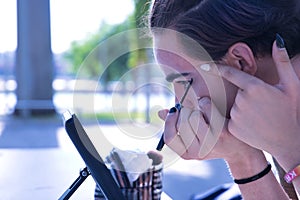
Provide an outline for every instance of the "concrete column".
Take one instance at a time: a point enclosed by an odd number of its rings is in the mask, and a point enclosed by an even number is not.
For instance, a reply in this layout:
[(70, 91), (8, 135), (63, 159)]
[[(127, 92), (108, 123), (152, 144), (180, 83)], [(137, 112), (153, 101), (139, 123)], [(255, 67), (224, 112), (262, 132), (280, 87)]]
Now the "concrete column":
[(55, 113), (55, 108), (52, 99), (53, 93), (52, 84), (54, 71), (51, 47), (50, 22), (50, 9), (49, 0), (17, 0), (17, 26), (18, 32), (17, 37), (18, 41), (16, 59), (16, 70), (17, 92), (17, 103), (15, 109), (15, 114), (25, 116), (39, 114), (43, 115), (44, 114)]

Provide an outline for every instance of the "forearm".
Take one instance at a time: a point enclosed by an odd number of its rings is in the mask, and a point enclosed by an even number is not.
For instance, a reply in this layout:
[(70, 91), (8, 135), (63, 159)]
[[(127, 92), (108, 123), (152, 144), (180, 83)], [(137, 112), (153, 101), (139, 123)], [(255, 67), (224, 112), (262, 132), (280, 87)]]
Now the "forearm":
[[(238, 184), (244, 200), (248, 200), (266, 199), (278, 200), (289, 199), (287, 195), (284, 191), (280, 184), (272, 172), (272, 170), (262, 177), (252, 182), (244, 184)], [(228, 160), (227, 162), (230, 168), (232, 175), (234, 179), (242, 179), (254, 176), (263, 170), (267, 167), (268, 163), (262, 151), (254, 150), (248, 155), (244, 155), (241, 159), (236, 159)]]

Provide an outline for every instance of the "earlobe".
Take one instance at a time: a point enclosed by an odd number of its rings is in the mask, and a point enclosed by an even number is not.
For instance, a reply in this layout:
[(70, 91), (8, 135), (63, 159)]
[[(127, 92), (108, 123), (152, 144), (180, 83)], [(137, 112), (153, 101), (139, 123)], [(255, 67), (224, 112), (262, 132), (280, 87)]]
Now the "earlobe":
[(229, 48), (225, 59), (229, 65), (253, 75), (256, 73), (257, 69), (257, 65), (252, 51), (248, 45), (244, 43), (238, 42), (240, 43), (236, 43)]

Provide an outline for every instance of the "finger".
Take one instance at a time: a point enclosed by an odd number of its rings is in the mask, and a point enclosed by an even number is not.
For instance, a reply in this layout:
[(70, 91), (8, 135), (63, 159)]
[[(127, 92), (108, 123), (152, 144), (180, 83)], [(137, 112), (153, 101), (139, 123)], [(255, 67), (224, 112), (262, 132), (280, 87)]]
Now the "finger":
[(164, 134), (164, 140), (167, 145), (180, 156), (186, 153), (186, 149), (184, 144), (182, 140), (178, 134), (176, 133), (178, 132), (176, 127), (177, 125), (177, 120), (179, 114), (177, 110), (176, 112), (168, 113), (168, 114), (165, 121)]
[(276, 66), (280, 81), (279, 83), (283, 84), (285, 86), (290, 86), (294, 85), (294, 81), (298, 81), (299, 80), (291, 63), (287, 52), (285, 48), (281, 45), (282, 48), (278, 47), (279, 45), (278, 44), (280, 39), (277, 38), (275, 42), (273, 44), (273, 49), (272, 54), (275, 65)]
[[(187, 159), (199, 159), (199, 148), (200, 148), (202, 144), (201, 142), (205, 136), (206, 133), (208, 129), (209, 128), (207, 123), (204, 120), (202, 112), (199, 110), (193, 110), (189, 117), (189, 127), (193, 133), (193, 135), (189, 145), (187, 149), (185, 154), (181, 155), (182, 158)], [(180, 132), (180, 135), (183, 141), (184, 141), (184, 136), (186, 136), (185, 134), (181, 134)]]
[(237, 104), (234, 104), (231, 109), (230, 114), (231, 117), (228, 122), (228, 131), (233, 135), (237, 137), (239, 132), (240, 134), (241, 132), (241, 131), (239, 127), (240, 126), (235, 126), (242, 123), (239, 123), (240, 119), (242, 120), (244, 119), (241, 119), (239, 114), (241, 111), (239, 107), (238, 108)]
[(175, 134), (177, 135), (174, 135), (174, 137), (170, 138), (171, 139), (166, 142), (167, 146), (171, 149), (177, 154), (182, 157), (187, 154), (187, 150), (184, 143), (183, 142), (180, 136), (180, 135)]
[(209, 122), (209, 128), (202, 142), (199, 153), (199, 158), (203, 158), (209, 154), (217, 142), (226, 124), (226, 119), (219, 111), (213, 102), (207, 97), (204, 97), (199, 100), (199, 106), (202, 110), (205, 116), (208, 118)]
[(243, 90), (247, 90), (247, 89), (250, 85), (257, 84), (264, 84), (261, 80), (247, 73), (232, 67), (226, 66), (219, 66), (220, 75), (228, 81), (232, 83), (238, 87)]
[[(185, 145), (186, 149), (189, 149), (190, 146), (195, 139), (197, 140), (196, 133), (193, 129), (191, 125), (190, 118), (192, 111), (192, 109), (184, 107), (183, 107), (180, 112), (180, 119), (178, 123), (179, 124), (178, 129), (179, 135), (181, 136), (182, 140)], [(195, 124), (194, 123), (198, 125), (199, 124), (199, 120), (195, 122), (194, 121), (191, 123)]]
[(159, 118), (165, 121), (166, 118), (168, 114), (169, 110), (167, 109), (162, 109), (164, 110), (159, 110), (158, 113)]
[(218, 67), (206, 64), (202, 65), (199, 67), (205, 72), (213, 75), (220, 76), (224, 78), (235, 85), (241, 89), (245, 90), (249, 85), (257, 82), (261, 83), (262, 81), (253, 76), (250, 75), (244, 72), (229, 66), (222, 65), (218, 65)]
[(207, 124), (209, 124), (210, 119), (211, 115), (211, 101), (209, 97), (202, 97), (199, 101), (198, 103), (200, 108), (203, 113), (203, 116)]
[(190, 116), (189, 121), (190, 124), (193, 131), (200, 142), (202, 142), (208, 129), (209, 129), (209, 125), (208, 124), (204, 118), (202, 111), (198, 110), (194, 110)]

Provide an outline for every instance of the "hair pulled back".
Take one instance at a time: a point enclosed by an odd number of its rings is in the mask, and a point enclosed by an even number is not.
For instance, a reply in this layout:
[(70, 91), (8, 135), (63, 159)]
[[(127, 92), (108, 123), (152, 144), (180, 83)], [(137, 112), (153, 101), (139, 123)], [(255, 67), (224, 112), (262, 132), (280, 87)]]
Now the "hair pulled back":
[(197, 42), (209, 53), (213, 60), (220, 60), (226, 53), (229, 47), (237, 42), (244, 42), (251, 48), (255, 56), (262, 56), (271, 53), (272, 44), (275, 39), (275, 34), (278, 33), (284, 38), (287, 48), (291, 57), (300, 52), (300, 16), (298, 0), (190, 0), (186, 1), (182, 0), (154, 0), (151, 13), (149, 20), (150, 28), (166, 28), (175, 30), (188, 36)]

